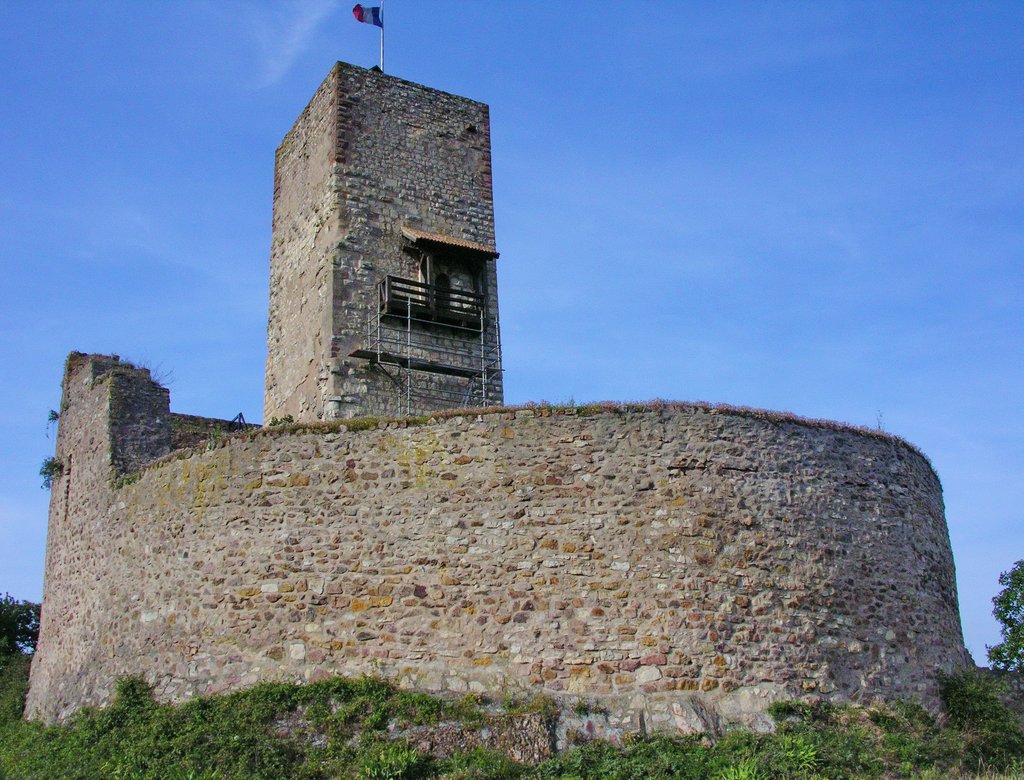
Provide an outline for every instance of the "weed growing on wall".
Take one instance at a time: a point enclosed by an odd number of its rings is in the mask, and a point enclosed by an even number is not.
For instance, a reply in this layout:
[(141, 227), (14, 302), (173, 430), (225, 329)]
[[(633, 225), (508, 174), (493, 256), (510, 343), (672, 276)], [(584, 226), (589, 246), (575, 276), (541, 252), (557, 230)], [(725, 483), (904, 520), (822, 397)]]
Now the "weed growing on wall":
[(46, 429), (46, 435), (49, 439), (51, 429), (59, 422), (60, 414), (58, 411), (51, 409), (48, 413)]
[(42, 489), (51, 489), (53, 480), (58, 479), (63, 475), (64, 469), (63, 463), (53, 457), (47, 457), (42, 463), (39, 473), (42, 479)]

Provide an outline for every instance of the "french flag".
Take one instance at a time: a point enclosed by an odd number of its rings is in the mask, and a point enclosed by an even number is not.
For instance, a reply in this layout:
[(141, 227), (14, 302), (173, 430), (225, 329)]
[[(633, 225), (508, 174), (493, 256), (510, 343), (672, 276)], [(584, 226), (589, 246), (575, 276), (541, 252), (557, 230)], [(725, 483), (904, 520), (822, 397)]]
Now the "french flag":
[(380, 7), (365, 7), (360, 4), (356, 4), (353, 8), (353, 15), (358, 22), (370, 24), (378, 27), (383, 28), (383, 22)]

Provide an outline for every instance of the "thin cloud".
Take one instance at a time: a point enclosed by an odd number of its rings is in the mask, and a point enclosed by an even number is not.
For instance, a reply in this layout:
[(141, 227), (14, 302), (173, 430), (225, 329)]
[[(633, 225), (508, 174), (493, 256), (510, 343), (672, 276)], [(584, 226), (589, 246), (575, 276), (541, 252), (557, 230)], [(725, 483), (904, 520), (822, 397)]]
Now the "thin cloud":
[(296, 0), (277, 8), (256, 11), (251, 21), (255, 36), (262, 51), (262, 74), (256, 86), (262, 88), (275, 85), (285, 76), (298, 58), (309, 48), (315, 31), (321, 21), (335, 10), (338, 4), (337, 0)]

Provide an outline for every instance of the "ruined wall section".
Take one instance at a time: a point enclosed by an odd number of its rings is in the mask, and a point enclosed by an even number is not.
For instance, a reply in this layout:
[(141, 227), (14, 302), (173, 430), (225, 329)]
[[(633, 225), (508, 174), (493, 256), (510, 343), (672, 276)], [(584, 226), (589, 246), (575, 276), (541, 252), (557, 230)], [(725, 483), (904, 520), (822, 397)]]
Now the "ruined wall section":
[(32, 666), (32, 685), (48, 692), (48, 705), (59, 713), (69, 706), (77, 708), (82, 675), (98, 664), (103, 642), (98, 630), (109, 606), (102, 584), (110, 577), (108, 510), (114, 493), (113, 481), (170, 451), (170, 429), (168, 418), (168, 391), (153, 381), (148, 370), (122, 363), (118, 357), (72, 353), (66, 363), (55, 455), (63, 470), (51, 487), (40, 638)]
[(40, 637), (31, 671), (34, 690), (47, 690), (48, 704), (58, 714), (78, 709), (81, 681), (90, 669), (109, 662), (108, 640), (99, 630), (109, 605), (105, 586), (114, 552), (110, 549), (112, 504), (118, 500), (120, 486), (131, 482), (140, 470), (186, 443), (195, 443), (201, 431), (205, 443), (213, 430), (223, 434), (237, 425), (230, 421), (169, 413), (169, 391), (154, 380), (150, 371), (120, 360), (119, 356), (70, 353), (65, 369), (54, 458), (61, 464), (62, 473), (52, 481)]
[(169, 701), (273, 679), (317, 679), (330, 674), (382, 673), (405, 685), (432, 690), (497, 692), (519, 687), (598, 700), (622, 729), (699, 729), (718, 719), (756, 723), (772, 699), (805, 696), (862, 700), (897, 697), (936, 702), (935, 673), (970, 664), (961, 634), (953, 566), (938, 479), (921, 454), (884, 435), (682, 405), (648, 412), (526, 410), (451, 418), (416, 428), (393, 422), (365, 431), (268, 431), (229, 439), (216, 448), (153, 466), (118, 493), (105, 525), (110, 540), (96, 545), (96, 588), (104, 594), (89, 636), (74, 634), (49, 647), (94, 658), (74, 676), (33, 677), (29, 714), (54, 719), (72, 705), (106, 702), (118, 675), (144, 673)]
[(169, 408), (169, 390), (152, 380), (149, 370), (130, 367), (116, 367), (109, 374), (109, 409), (108, 413), (111, 454), (111, 465), (115, 478), (133, 473), (172, 452), (173, 424)]
[(321, 416), (328, 389), (330, 366), (332, 275), (340, 232), (335, 171), (339, 66), (328, 75), (277, 150), (275, 160), (266, 379), (264, 419), (291, 417), (297, 420), (314, 420)]

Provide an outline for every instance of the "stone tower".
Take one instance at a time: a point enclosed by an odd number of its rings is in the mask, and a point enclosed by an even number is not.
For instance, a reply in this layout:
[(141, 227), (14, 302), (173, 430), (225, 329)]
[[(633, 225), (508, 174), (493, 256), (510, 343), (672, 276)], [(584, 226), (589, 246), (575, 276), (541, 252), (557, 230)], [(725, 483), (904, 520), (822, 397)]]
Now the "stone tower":
[(297, 421), (379, 415), (421, 414), (447, 408), (501, 405), (503, 400), (498, 315), (488, 107), (484, 104), (340, 62), (335, 65), (276, 151), (264, 419), (291, 417)]

